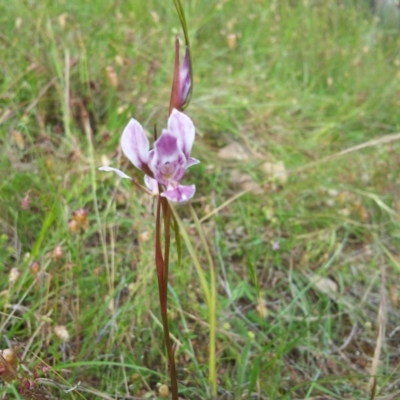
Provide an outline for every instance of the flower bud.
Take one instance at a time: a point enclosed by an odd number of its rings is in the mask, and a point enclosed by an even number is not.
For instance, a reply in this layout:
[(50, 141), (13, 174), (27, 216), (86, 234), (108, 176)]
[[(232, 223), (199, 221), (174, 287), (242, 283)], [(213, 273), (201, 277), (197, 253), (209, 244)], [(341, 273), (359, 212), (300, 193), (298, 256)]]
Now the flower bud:
[(174, 73), (171, 94), (169, 111), (170, 115), (173, 109), (181, 111), (187, 106), (190, 100), (192, 89), (192, 76), (191, 65), (190, 52), (188, 47), (186, 47), (185, 57), (181, 66), (180, 65), (179, 45), (180, 45), (178, 37), (176, 37), (175, 44), (175, 58)]

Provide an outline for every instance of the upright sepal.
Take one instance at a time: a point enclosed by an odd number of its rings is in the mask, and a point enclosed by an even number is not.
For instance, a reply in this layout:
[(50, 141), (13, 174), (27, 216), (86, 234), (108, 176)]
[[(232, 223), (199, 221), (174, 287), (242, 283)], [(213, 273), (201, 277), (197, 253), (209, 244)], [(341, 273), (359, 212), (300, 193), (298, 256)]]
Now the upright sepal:
[(181, 111), (186, 108), (190, 100), (192, 89), (192, 77), (191, 64), (190, 51), (188, 45), (186, 45), (186, 49), (184, 59), (181, 66), (180, 63), (180, 45), (178, 37), (176, 37), (175, 44), (175, 54), (174, 73), (171, 94), (169, 111), (170, 115), (173, 109)]

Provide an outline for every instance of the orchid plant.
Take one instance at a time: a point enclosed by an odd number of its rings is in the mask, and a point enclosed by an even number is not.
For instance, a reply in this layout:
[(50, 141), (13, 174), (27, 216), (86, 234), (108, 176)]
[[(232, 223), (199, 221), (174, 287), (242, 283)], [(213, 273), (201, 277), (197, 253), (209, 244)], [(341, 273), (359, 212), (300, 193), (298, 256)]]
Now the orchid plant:
[[(191, 60), (187, 26), (182, 6), (180, 0), (173, 0), (180, 19), (185, 37), (186, 50), (182, 65), (180, 61), (180, 43), (177, 36), (175, 42), (175, 55), (174, 70), (167, 126), (158, 138), (156, 128), (154, 134), (155, 140), (153, 149), (150, 150), (150, 143), (141, 124), (135, 118), (129, 121), (122, 134), (120, 142), (121, 148), (125, 156), (131, 161), (133, 165), (144, 173), (144, 187), (124, 172), (116, 168), (108, 166), (99, 167), (100, 171), (112, 171), (122, 178), (131, 180), (133, 184), (157, 199), (155, 221), (155, 260), (158, 283), (160, 306), (165, 343), (169, 361), (172, 399), (178, 400), (178, 387), (175, 363), (175, 350), (171, 343), (167, 311), (168, 307), (168, 276), (172, 221), (175, 233), (179, 260), (180, 256), (180, 231), (189, 251), (201, 283), (209, 311), (210, 338), (209, 343), (209, 381), (211, 385), (211, 395), (215, 399), (217, 391), (217, 383), (215, 353), (216, 321), (215, 313), (216, 307), (216, 283), (215, 270), (210, 252), (198, 218), (193, 208), (189, 205), (190, 211), (200, 235), (201, 241), (205, 249), (210, 269), (211, 282), (209, 287), (202, 268), (185, 229), (183, 223), (174, 207), (175, 203), (188, 203), (195, 194), (196, 188), (194, 184), (188, 185), (180, 184), (188, 168), (200, 162), (191, 156), (191, 152), (195, 138), (195, 127), (192, 121), (183, 111), (189, 104), (193, 87)], [(163, 236), (163, 246), (160, 237)]]
[[(194, 184), (184, 186), (181, 182), (188, 168), (200, 162), (190, 155), (195, 138), (195, 128), (191, 119), (181, 111), (189, 104), (192, 88), (192, 74), (190, 52), (186, 23), (181, 5), (179, 0), (174, 0), (185, 34), (186, 52), (181, 66), (179, 53), (180, 45), (178, 36), (175, 41), (175, 63), (169, 110), (169, 116), (167, 126), (157, 139), (156, 128), (154, 147), (150, 151), (150, 143), (141, 124), (135, 118), (129, 121), (122, 134), (120, 142), (122, 151), (135, 167), (144, 172), (144, 180), (145, 186), (140, 185), (131, 177), (124, 172), (116, 168), (108, 166), (99, 167), (100, 171), (112, 171), (122, 178), (129, 179), (135, 185), (157, 199), (155, 229), (155, 261), (157, 273), (161, 314), (165, 341), (170, 368), (171, 388), (172, 400), (178, 400), (178, 388), (175, 364), (174, 350), (170, 338), (167, 310), (168, 306), (167, 298), (171, 223), (173, 219), (177, 242), (179, 248), (179, 221), (171, 208), (173, 203), (186, 203), (195, 195), (196, 188)], [(161, 224), (163, 220), (163, 238), (164, 250), (161, 243)]]

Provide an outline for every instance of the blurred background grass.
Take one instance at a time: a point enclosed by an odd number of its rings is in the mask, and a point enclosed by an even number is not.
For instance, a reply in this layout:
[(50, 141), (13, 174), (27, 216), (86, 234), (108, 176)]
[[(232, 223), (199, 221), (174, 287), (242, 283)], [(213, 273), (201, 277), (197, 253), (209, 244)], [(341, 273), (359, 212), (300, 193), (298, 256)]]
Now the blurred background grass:
[[(194, 203), (214, 253), (219, 275), (218, 344), (219, 398), (311, 399), (319, 395), (336, 399), (366, 399), (370, 393), (367, 386), (378, 335), (378, 307), (384, 303), (386, 335), (377, 372), (376, 396), (397, 396), (398, 334), (399, 213), (400, 209), (398, 136), (400, 123), (400, 38), (396, 23), (397, 7), (381, 1), (374, 9), (367, 1), (282, 1), (192, 0), (184, 3), (193, 52), (194, 92), (188, 112), (199, 132), (193, 155), (203, 162), (189, 171), (187, 181), (196, 183), (197, 195)], [(81, 381), (83, 390), (64, 393), (61, 387), (44, 383), (45, 390), (56, 398), (139, 398), (156, 396), (161, 383), (168, 383), (158, 310), (153, 260), (152, 201), (113, 176), (95, 170), (106, 161), (142, 179), (117, 148), (120, 135), (130, 116), (140, 121), (149, 131), (166, 123), (173, 62), (173, 41), (181, 27), (172, 2), (149, 1), (28, 1), (0, 2), (0, 175), (0, 267), (4, 278), (0, 287), (1, 348), (16, 346), (27, 371), (37, 371), (42, 361), (51, 367), (46, 379), (72, 387)], [(181, 395), (188, 399), (207, 399), (207, 314), (195, 272), (186, 252), (179, 268), (173, 253), (170, 299), (173, 335), (176, 339)], [(74, 212), (84, 207), (89, 222), (76, 230)], [(366, 148), (319, 163), (315, 162), (363, 143)], [(3, 398), (16, 395), (21, 381), (1, 388)], [(189, 217), (183, 206), (180, 214)]]

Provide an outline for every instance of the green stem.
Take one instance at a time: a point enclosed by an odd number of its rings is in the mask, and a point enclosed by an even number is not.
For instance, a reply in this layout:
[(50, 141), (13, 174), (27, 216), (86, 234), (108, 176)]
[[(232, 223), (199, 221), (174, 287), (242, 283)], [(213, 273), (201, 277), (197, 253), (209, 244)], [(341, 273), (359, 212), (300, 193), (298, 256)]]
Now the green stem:
[(200, 263), (198, 256), (184, 225), (175, 208), (170, 203), (170, 207), (174, 217), (179, 227), (180, 232), (188, 250), (197, 273), (204, 295), (208, 310), (208, 317), (210, 329), (209, 344), (209, 380), (211, 388), (211, 394), (215, 400), (217, 397), (217, 383), (216, 360), (216, 309), (217, 305), (216, 276), (215, 267), (208, 244), (201, 226), (201, 224), (192, 206), (188, 206), (195, 224), (200, 236), (201, 241), (206, 253), (206, 255), (210, 270), (210, 285), (207, 281), (205, 273)]
[(210, 333), (209, 340), (209, 379), (211, 386), (211, 393), (215, 399), (217, 396), (217, 382), (216, 359), (216, 333), (217, 295), (216, 274), (215, 267), (208, 243), (202, 227), (197, 215), (191, 204), (189, 206), (190, 212), (195, 224), (196, 228), (199, 233), (202, 244), (205, 251), (210, 271), (210, 295), (209, 316)]

